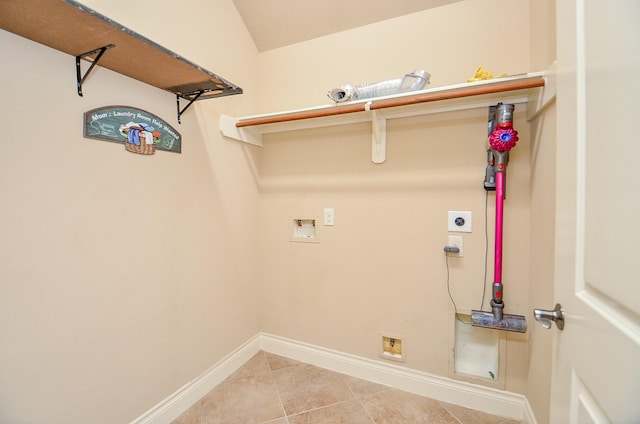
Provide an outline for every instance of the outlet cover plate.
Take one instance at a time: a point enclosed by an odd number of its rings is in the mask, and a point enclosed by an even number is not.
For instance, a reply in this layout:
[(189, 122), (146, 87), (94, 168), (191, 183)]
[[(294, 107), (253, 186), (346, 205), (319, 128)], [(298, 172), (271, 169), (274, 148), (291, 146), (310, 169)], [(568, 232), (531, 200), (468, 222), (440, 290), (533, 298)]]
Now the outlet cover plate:
[(324, 208), (323, 215), (323, 224), (326, 226), (333, 226), (335, 223), (335, 212), (334, 208)]
[(448, 232), (459, 232), (472, 233), (472, 211), (448, 211)]
[(454, 236), (450, 235), (449, 237), (448, 235), (448, 246), (454, 247), (458, 247), (459, 251), (458, 253), (450, 253), (451, 256), (462, 257), (464, 256), (463, 241), (463, 236)]

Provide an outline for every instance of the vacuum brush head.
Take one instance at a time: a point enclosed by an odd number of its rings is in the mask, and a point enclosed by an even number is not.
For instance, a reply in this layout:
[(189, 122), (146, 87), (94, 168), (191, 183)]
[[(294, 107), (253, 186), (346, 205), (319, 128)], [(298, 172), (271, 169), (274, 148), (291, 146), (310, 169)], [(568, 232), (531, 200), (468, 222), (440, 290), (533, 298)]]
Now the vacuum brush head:
[(524, 316), (507, 314), (503, 314), (503, 320), (497, 320), (491, 312), (472, 310), (471, 315), (472, 325), (474, 326), (494, 329), (524, 333), (527, 331), (527, 324)]

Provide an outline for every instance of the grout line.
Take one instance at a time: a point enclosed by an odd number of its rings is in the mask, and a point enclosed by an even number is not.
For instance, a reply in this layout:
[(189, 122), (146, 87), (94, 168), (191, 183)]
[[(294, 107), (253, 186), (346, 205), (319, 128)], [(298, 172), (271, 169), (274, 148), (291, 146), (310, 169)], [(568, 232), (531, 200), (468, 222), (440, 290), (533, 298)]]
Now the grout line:
[(267, 357), (267, 356), (266, 352), (262, 351), (262, 354), (268, 366), (271, 378), (272, 383), (275, 388), (283, 415), (284, 418), (287, 424), (289, 424), (289, 422), (286, 411), (283, 404), (281, 394), (275, 379), (274, 374), (273, 376), (274, 371), (271, 367), (271, 365)]
[(365, 406), (361, 401), (362, 398), (363, 400), (365, 396), (361, 396), (360, 398), (356, 398), (356, 400), (364, 411), (368, 418), (370, 419), (371, 423), (376, 424), (376, 422), (368, 410)]
[(445, 411), (457, 421), (462, 424), (464, 424), (461, 420), (448, 409), (442, 402), (438, 401), (437, 400), (438, 405), (442, 407)]
[(356, 398), (352, 399), (341, 401), (334, 403), (303, 411), (287, 416), (289, 417), (293, 417), (297, 415), (303, 414), (320, 410), (342, 404), (344, 404), (358, 399), (354, 399)]

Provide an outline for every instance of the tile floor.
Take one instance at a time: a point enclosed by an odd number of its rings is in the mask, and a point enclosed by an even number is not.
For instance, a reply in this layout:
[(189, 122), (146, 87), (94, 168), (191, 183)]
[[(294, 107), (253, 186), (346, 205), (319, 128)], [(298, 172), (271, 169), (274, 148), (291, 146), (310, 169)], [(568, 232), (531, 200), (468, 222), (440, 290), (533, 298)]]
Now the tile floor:
[(180, 416), (173, 424), (371, 424), (401, 424), (428, 423), (461, 424), (515, 424), (519, 422), (412, 394), (265, 352), (259, 352), (233, 374)]

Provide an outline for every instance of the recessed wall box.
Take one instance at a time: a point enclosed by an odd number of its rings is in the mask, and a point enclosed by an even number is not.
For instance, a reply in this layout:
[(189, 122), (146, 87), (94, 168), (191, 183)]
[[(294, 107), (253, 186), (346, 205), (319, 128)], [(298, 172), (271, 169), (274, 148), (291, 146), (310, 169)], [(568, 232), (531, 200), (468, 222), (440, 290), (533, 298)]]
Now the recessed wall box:
[(315, 218), (292, 218), (290, 222), (290, 240), (297, 242), (318, 242), (317, 233), (317, 224), (318, 220), (314, 217)]
[(404, 349), (405, 347), (404, 338), (395, 336), (382, 335), (382, 340), (380, 357), (384, 359), (388, 359), (401, 362), (404, 362), (405, 354)]
[[(484, 328), (474, 327), (456, 320), (455, 332), (454, 361), (454, 372), (489, 380), (497, 381), (500, 377), (499, 373), (500, 363), (500, 335), (496, 331)], [(465, 319), (471, 320), (464, 315), (462, 315)]]

